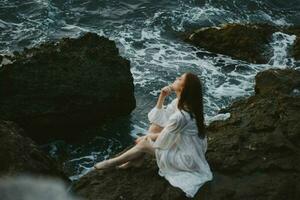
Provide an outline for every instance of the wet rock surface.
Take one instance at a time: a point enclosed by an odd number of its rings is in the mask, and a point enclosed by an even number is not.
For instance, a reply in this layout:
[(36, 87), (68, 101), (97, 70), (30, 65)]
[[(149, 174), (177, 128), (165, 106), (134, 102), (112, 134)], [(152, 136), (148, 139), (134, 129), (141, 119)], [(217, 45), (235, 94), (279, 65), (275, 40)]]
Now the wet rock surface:
[[(274, 199), (291, 199), (295, 200), (300, 198), (300, 153), (300, 72), (292, 69), (270, 69), (258, 73), (256, 77), (255, 94), (248, 98), (235, 101), (225, 110), (231, 113), (231, 117), (223, 121), (214, 121), (207, 127), (209, 139), (206, 156), (214, 175), (214, 179), (203, 186), (198, 192), (194, 199), (253, 199), (257, 200)], [(139, 199), (148, 200), (153, 199), (172, 200), (187, 199), (179, 188), (172, 187), (164, 178), (158, 175), (158, 169), (154, 157), (147, 155), (142, 168), (116, 169), (109, 169), (89, 172), (74, 183), (72, 188), (75, 193), (87, 199), (109, 200), (114, 199)]]
[[(300, 187), (296, 184), (299, 180), (300, 162), (300, 124), (298, 119), (300, 119), (300, 96), (297, 92), (300, 88), (300, 72), (292, 69), (271, 69), (258, 73), (256, 76), (255, 95), (247, 99), (234, 102), (228, 109), (232, 117), (224, 121), (218, 121), (214, 122), (208, 127), (211, 138), (207, 154), (207, 158), (215, 172), (219, 172), (229, 180), (230, 186), (223, 185), (224, 191), (223, 195), (228, 194), (231, 199), (296, 199), (300, 197)], [(212, 197), (216, 194), (212, 192)]]
[(234, 58), (246, 61), (252, 63), (263, 64), (268, 62), (272, 56), (271, 48), (270, 44), (272, 41), (272, 34), (279, 31), (287, 34), (296, 35), (296, 40), (290, 50), (293, 57), (298, 61), (300, 57), (299, 37), (300, 39), (300, 28), (298, 27), (283, 28), (277, 27), (267, 24), (225, 24), (219, 27), (210, 27), (197, 29), (186, 33), (182, 36), (185, 41), (197, 47), (213, 52), (231, 56)]
[(296, 35), (296, 39), (294, 43), (293, 47), (291, 51), (291, 55), (297, 60), (300, 60), (300, 26), (294, 26), (296, 27), (292, 27), (287, 30), (287, 33)]

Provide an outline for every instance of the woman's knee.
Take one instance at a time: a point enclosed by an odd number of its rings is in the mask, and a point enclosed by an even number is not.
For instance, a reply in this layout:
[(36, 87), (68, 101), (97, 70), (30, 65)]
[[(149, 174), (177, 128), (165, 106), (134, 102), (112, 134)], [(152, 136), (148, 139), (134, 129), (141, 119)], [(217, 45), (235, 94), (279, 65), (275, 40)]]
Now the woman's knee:
[(135, 146), (136, 147), (136, 151), (140, 153), (146, 153), (148, 149), (147, 148), (144, 144), (137, 143)]

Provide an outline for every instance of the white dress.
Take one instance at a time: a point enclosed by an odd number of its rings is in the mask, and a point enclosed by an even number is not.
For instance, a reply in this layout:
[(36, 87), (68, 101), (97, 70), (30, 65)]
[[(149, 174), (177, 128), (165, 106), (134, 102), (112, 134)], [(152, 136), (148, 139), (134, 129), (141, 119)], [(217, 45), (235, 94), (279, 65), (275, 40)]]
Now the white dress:
[(170, 184), (181, 189), (187, 197), (193, 197), (204, 183), (213, 179), (213, 175), (205, 157), (205, 153), (207, 149), (207, 137), (201, 139), (198, 135), (195, 118), (191, 120), (189, 113), (183, 110), (180, 111), (177, 107), (178, 98), (175, 98), (171, 103), (159, 109), (155, 106), (148, 114), (148, 118), (151, 123), (155, 123), (163, 127), (162, 131), (155, 141), (150, 142), (155, 149), (156, 162), (159, 168), (159, 175), (166, 178)]

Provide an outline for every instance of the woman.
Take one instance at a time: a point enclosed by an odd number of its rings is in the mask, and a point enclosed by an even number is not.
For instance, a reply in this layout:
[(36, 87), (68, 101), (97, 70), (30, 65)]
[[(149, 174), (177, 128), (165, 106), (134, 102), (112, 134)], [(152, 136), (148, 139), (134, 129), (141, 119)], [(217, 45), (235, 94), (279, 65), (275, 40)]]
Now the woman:
[[(202, 86), (201, 82), (197, 76), (189, 72), (183, 74), (178, 78), (169, 86), (162, 88), (161, 92), (156, 105), (148, 114), (148, 120), (152, 123), (150, 127), (147, 135), (140, 137), (136, 140), (136, 145), (118, 157), (100, 162), (95, 165), (95, 169), (102, 169), (115, 166), (118, 168), (126, 168), (129, 166), (140, 166), (144, 154), (148, 153), (155, 156), (157, 164), (159, 168), (159, 175), (166, 178), (170, 184), (183, 190), (187, 197), (194, 197), (200, 187), (206, 182), (213, 179), (212, 173), (205, 157), (205, 153), (207, 149), (207, 138), (205, 130), (203, 111)], [(175, 90), (177, 97), (166, 107), (162, 106), (166, 96), (170, 94), (171, 90)]]

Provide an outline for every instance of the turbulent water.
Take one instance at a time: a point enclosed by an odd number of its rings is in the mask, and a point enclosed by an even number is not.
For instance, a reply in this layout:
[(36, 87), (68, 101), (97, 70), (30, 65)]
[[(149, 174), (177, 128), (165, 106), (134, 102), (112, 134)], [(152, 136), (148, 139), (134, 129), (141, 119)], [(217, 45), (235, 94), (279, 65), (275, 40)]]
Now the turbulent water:
[[(76, 37), (87, 31), (91, 31), (107, 37), (115, 41), (122, 55), (131, 61), (131, 69), (134, 79), (137, 107), (131, 114), (130, 118), (122, 118), (103, 125), (96, 130), (86, 130), (94, 132), (93, 137), (89, 137), (79, 143), (67, 143), (63, 141), (54, 141), (44, 146), (56, 158), (63, 161), (71, 179), (76, 179), (88, 171), (95, 162), (105, 159), (122, 149), (132, 142), (138, 132), (145, 132), (148, 127), (147, 112), (155, 105), (160, 89), (164, 86), (173, 82), (176, 77), (187, 71), (198, 74), (205, 86), (204, 94), (205, 118), (207, 123), (216, 118), (228, 117), (228, 115), (216, 116), (217, 110), (230, 104), (233, 100), (253, 94), (254, 75), (258, 72), (271, 67), (282, 68), (286, 67), (299, 68), (300, 64), (294, 61), (287, 53), (287, 48), (295, 41), (295, 36), (285, 34), (280, 32), (274, 33), (270, 51), (274, 53), (268, 64), (263, 65), (251, 64), (222, 55), (197, 49), (181, 41), (176, 33), (206, 26), (216, 26), (223, 23), (232, 22), (240, 23), (247, 22), (265, 22), (279, 26), (300, 25), (300, 0), (212, 0), (206, 1), (152, 0), (63, 0), (0, 0), (0, 53), (8, 53), (15, 50), (20, 50), (24, 47), (30, 47), (48, 41), (68, 36)], [(174, 94), (168, 98), (166, 104), (174, 97)]]

